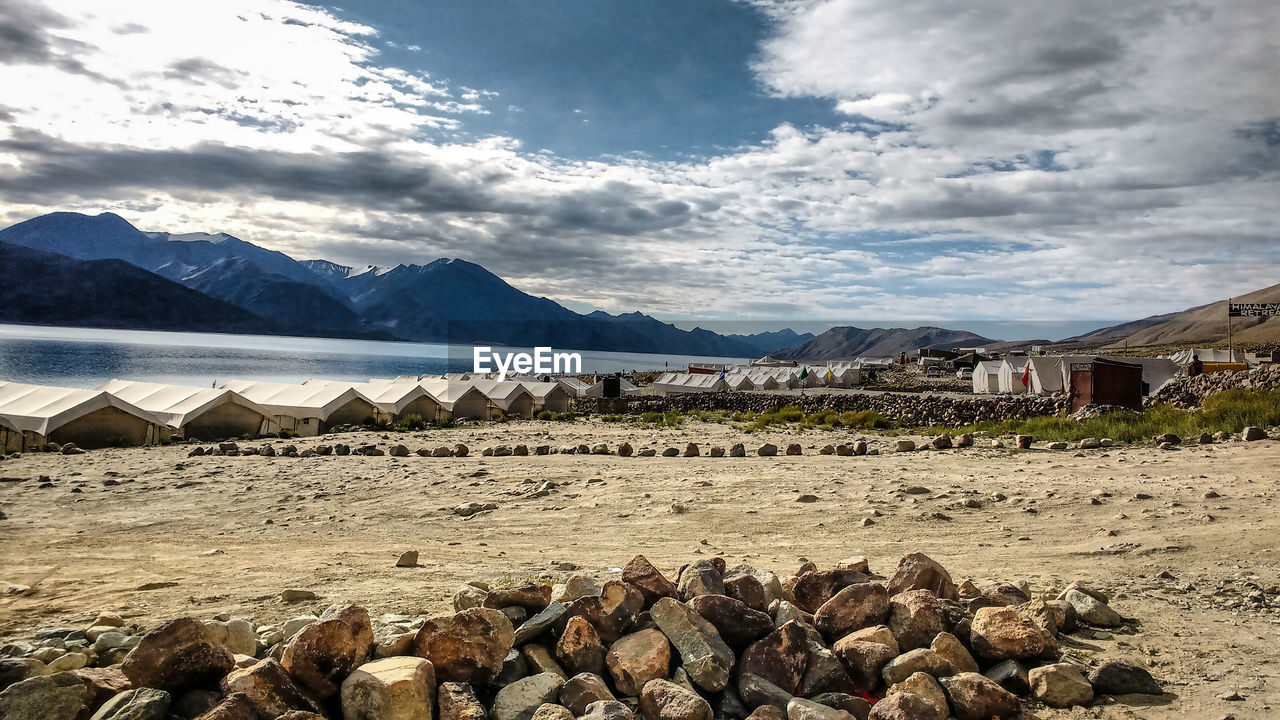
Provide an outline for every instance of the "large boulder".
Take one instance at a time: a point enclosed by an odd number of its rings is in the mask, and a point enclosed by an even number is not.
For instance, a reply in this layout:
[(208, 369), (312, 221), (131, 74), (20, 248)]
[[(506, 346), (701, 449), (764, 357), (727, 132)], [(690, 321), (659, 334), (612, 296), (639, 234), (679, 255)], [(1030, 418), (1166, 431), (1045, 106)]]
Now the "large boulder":
[(546, 608), (552, 600), (552, 587), (547, 584), (535, 582), (528, 582), (517, 585), (500, 587), (490, 590), (483, 602), (483, 606), (488, 608), (499, 609), (516, 606), (522, 607), (532, 612), (536, 613)]
[(614, 699), (613, 701), (599, 701), (588, 705), (585, 712), (579, 720), (634, 720), (634, 715), (627, 705)]
[(414, 638), (413, 654), (430, 660), (434, 668), (437, 680), (441, 682), (489, 682), (502, 671), (503, 661), (514, 645), (514, 630), (510, 621), (501, 611), (490, 608), (472, 608), (450, 616), (428, 619)]
[(898, 692), (882, 699), (873, 706), (869, 716), (869, 720), (945, 720), (946, 715), (938, 715), (935, 707), (926, 700), (913, 693), (907, 692)]
[(679, 576), (678, 589), (679, 597), (687, 601), (698, 595), (711, 594), (724, 595), (723, 577), (720, 569), (710, 560), (698, 560), (684, 568)]
[(204, 624), (195, 618), (185, 617), (170, 621), (148, 632), (126, 656), (121, 664), (121, 670), (135, 687), (148, 687), (172, 692), (214, 685), (235, 666), (233, 655), (227, 648), (215, 642)]
[(449, 682), (443, 682), (437, 689), (437, 698), (438, 720), (486, 720), (487, 712), (484, 706), (476, 696), (471, 686), (467, 683)]
[(436, 685), (432, 664), (424, 658), (402, 656), (379, 659), (360, 666), (345, 679), (341, 686), (341, 706), (344, 720), (432, 720)]
[(715, 692), (722, 690), (727, 684), (736, 659), (732, 650), (726, 645), (713, 625), (687, 606), (671, 598), (664, 598), (656, 602), (650, 610), (651, 617), (681, 655), (683, 667), (694, 683), (705, 690)]
[(653, 628), (648, 628), (619, 638), (611, 647), (606, 655), (606, 664), (619, 692), (627, 696), (638, 696), (648, 681), (668, 677), (671, 659), (671, 645), (663, 631)]
[(901, 559), (895, 572), (887, 585), (888, 590), (891, 595), (907, 591), (924, 589), (931, 591), (937, 598), (954, 600), (958, 598), (955, 584), (947, 570), (943, 566), (922, 553), (907, 554)]
[(903, 653), (887, 662), (881, 670), (881, 676), (886, 686), (891, 686), (900, 682), (918, 672), (923, 672), (935, 677), (945, 676), (951, 674), (951, 668), (946, 662), (930, 649), (924, 648), (917, 648)]
[(285, 647), (280, 662), (300, 686), (322, 701), (326, 700), (338, 694), (342, 682), (348, 674), (367, 659), (369, 649), (360, 630), (343, 620), (333, 618), (312, 623), (296, 634)]
[(616, 699), (605, 681), (601, 676), (590, 673), (581, 673), (568, 679), (559, 691), (558, 697), (560, 704), (569, 709), (574, 717), (584, 714), (587, 707), (596, 702), (603, 701), (611, 701)]
[(147, 688), (140, 688), (120, 693), (107, 702), (94, 713), (90, 720), (166, 720), (172, 699), (168, 692)]
[(79, 678), (67, 672), (46, 676), (33, 677), (15, 683), (0, 692), (0, 718), (9, 719), (39, 718), (43, 720), (77, 720), (87, 714), (89, 698), (89, 689)]
[(787, 720), (854, 720), (854, 716), (847, 711), (840, 708), (832, 707), (810, 700), (802, 698), (793, 698), (787, 704), (786, 708)]
[(708, 702), (695, 692), (663, 679), (656, 679), (645, 684), (639, 699), (639, 709), (646, 720), (713, 720), (713, 712)]
[(514, 645), (519, 646), (536, 639), (553, 626), (566, 614), (567, 610), (565, 603), (558, 601), (553, 601), (546, 608), (529, 618), (515, 629), (513, 639)]
[(224, 694), (243, 693), (261, 716), (273, 718), (291, 710), (305, 710), (318, 713), (321, 709), (315, 698), (297, 684), (281, 663), (273, 658), (267, 658), (245, 668), (234, 670), (221, 680), (220, 686)]
[(985, 720), (993, 717), (1012, 718), (1018, 711), (1018, 698), (987, 677), (976, 673), (966, 672), (955, 675), (941, 678), (939, 681), (946, 693), (953, 714), (957, 720)]
[(900, 693), (908, 693), (913, 694), (924, 700), (933, 710), (933, 716), (940, 719), (946, 718), (950, 713), (947, 698), (942, 688), (933, 676), (924, 672), (917, 672), (889, 688), (886, 695), (890, 696)]
[(945, 630), (945, 624), (943, 610), (936, 595), (929, 589), (920, 589), (900, 592), (889, 599), (888, 605), (889, 609), (888, 626), (893, 633), (901, 651), (928, 647), (935, 637)]
[(562, 678), (552, 673), (541, 673), (517, 681), (500, 689), (494, 699), (491, 715), (493, 720), (531, 720), (538, 708), (545, 703), (555, 703), (559, 692), (564, 683)]
[(853, 584), (842, 589), (818, 608), (814, 618), (815, 627), (829, 639), (838, 639), (854, 631), (883, 623), (890, 608), (889, 598), (886, 588), (878, 583), (866, 582)]
[(897, 656), (897, 652), (883, 643), (843, 638), (833, 645), (833, 652), (844, 662), (857, 689), (867, 691), (874, 689), (881, 681), (881, 672), (885, 665)]
[(556, 645), (556, 656), (565, 670), (570, 674), (589, 673), (600, 675), (605, 673), (605, 656), (607, 651), (594, 627), (584, 617), (576, 616), (569, 619)]
[(827, 602), (843, 589), (852, 585), (870, 582), (873, 578), (857, 569), (849, 568), (837, 568), (832, 570), (807, 572), (796, 577), (792, 590), (795, 604), (807, 613), (815, 613)]
[(1089, 674), (1088, 679), (1096, 692), (1114, 695), (1134, 694), (1155, 695), (1163, 694), (1159, 685), (1149, 672), (1143, 668), (1118, 661), (1109, 661), (1096, 668)]
[(977, 611), (971, 624), (970, 645), (979, 656), (992, 660), (1035, 658), (1044, 653), (1047, 647), (1044, 631), (1032, 621), (1009, 607), (985, 607)]
[(678, 597), (678, 590), (676, 585), (669, 580), (653, 565), (642, 555), (635, 555), (622, 569), (622, 580), (636, 587), (644, 597), (644, 607), (648, 607), (662, 597)]
[(602, 642), (607, 645), (614, 642), (631, 628), (644, 606), (644, 597), (640, 590), (626, 582), (611, 579), (602, 586), (600, 594), (580, 597), (568, 604), (566, 612), (556, 624), (556, 628), (562, 631), (569, 618), (579, 616), (586, 618), (596, 630)]
[(957, 637), (948, 632), (941, 632), (933, 638), (930, 647), (936, 654), (948, 663), (954, 673), (979, 672), (979, 667), (969, 651)]
[[(774, 704), (770, 701), (778, 696), (767, 686), (763, 686), (753, 678), (759, 678), (790, 695), (796, 691), (803, 679), (808, 661), (807, 637), (803, 628), (796, 621), (789, 621), (774, 631), (752, 644), (743, 652), (739, 668), (739, 694), (749, 708), (762, 704)], [(785, 709), (785, 700), (781, 706)]]
[(1042, 702), (1051, 707), (1064, 708), (1089, 705), (1094, 697), (1093, 687), (1076, 666), (1066, 663), (1058, 663), (1031, 669), (1027, 674), (1033, 695)]
[(1096, 595), (1072, 588), (1065, 591), (1061, 597), (1075, 610), (1077, 620), (1087, 624), (1102, 627), (1118, 627), (1124, 623), (1124, 618)]
[(721, 637), (730, 647), (738, 650), (769, 633), (774, 629), (773, 619), (767, 613), (752, 609), (741, 601), (724, 595), (704, 594), (693, 597), (688, 603), (689, 607), (715, 626)]

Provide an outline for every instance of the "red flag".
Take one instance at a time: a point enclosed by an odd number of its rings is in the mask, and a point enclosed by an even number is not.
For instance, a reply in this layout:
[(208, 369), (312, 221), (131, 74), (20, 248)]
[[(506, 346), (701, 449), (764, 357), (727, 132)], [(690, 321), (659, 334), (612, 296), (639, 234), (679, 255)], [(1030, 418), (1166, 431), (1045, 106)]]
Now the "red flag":
[(1023, 385), (1029, 388), (1030, 378), (1030, 364), (1028, 363), (1025, 367), (1024, 372), (1021, 379)]

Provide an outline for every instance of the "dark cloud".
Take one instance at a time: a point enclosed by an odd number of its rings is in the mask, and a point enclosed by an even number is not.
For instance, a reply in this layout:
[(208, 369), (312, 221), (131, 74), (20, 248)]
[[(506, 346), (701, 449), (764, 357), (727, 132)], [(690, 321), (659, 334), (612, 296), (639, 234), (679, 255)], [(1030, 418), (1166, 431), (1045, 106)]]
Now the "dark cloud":
[(36, 4), (22, 0), (8, 0), (0, 5), (0, 64), (22, 64), (51, 66), (72, 74), (81, 75), (107, 81), (103, 76), (88, 69), (76, 56), (93, 48), (85, 43), (56, 36), (48, 31), (69, 25), (66, 18)]
[(170, 64), (163, 73), (163, 77), (195, 84), (203, 84), (207, 82), (216, 83), (232, 89), (244, 78), (244, 73), (227, 68), (207, 58), (191, 57)]

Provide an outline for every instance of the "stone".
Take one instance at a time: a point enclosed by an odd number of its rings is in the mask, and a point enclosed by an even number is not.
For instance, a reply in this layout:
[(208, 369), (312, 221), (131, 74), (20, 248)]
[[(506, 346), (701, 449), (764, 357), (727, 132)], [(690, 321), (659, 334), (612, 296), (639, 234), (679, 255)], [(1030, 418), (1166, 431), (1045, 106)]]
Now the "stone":
[(490, 608), (470, 608), (454, 615), (430, 619), (426, 621), (414, 639), (413, 654), (431, 660), (438, 682), (487, 682), (501, 672), (504, 659), (514, 645), (514, 630), (509, 620), (500, 611)]
[(887, 625), (893, 633), (901, 651), (927, 647), (937, 635), (945, 630), (944, 615), (938, 599), (931, 590), (924, 589), (900, 592), (889, 599), (888, 606), (889, 611)]
[(927, 589), (940, 599), (954, 600), (958, 598), (956, 586), (948, 572), (943, 566), (922, 553), (907, 554), (900, 561), (895, 573), (886, 585), (890, 595), (913, 590)]
[(1047, 647), (1043, 631), (1032, 621), (1011, 608), (1003, 607), (985, 607), (977, 611), (971, 624), (970, 645), (976, 654), (990, 660), (1021, 659), (1033, 658), (1043, 654)]
[(504, 659), (502, 671), (489, 683), (495, 687), (502, 687), (529, 675), (529, 664), (523, 653), (517, 649), (513, 648)]
[(913, 452), (916, 448), (916, 444), (914, 441), (906, 439), (899, 439), (895, 441), (894, 448), (895, 452)]
[(90, 720), (165, 720), (172, 701), (169, 692), (147, 688), (140, 688), (120, 693), (107, 702), (93, 714)]
[(88, 707), (98, 707), (119, 693), (134, 689), (132, 682), (121, 672), (119, 664), (103, 668), (96, 668), (88, 667), (73, 671), (71, 674), (78, 678), (88, 688), (89, 694)]
[(853, 716), (845, 710), (831, 707), (809, 700), (801, 698), (792, 698), (786, 705), (787, 720), (853, 720)]
[[(869, 454), (867, 443), (863, 440), (857, 440), (853, 445), (853, 456), (863, 456)], [(877, 450), (875, 454), (879, 454)]]
[(600, 701), (593, 703), (586, 708), (586, 712), (580, 717), (584, 720), (634, 720), (634, 715), (629, 707), (623, 703), (614, 700), (612, 701)]
[(1080, 440), (1078, 444), (1078, 449), (1096, 449), (1101, 447), (1101, 438), (1089, 437)]
[(883, 623), (890, 610), (889, 596), (885, 587), (879, 583), (865, 582), (850, 585), (842, 589), (818, 608), (814, 616), (814, 626), (829, 639), (838, 639), (854, 631)]
[(884, 698), (875, 704), (869, 714), (869, 720), (944, 720), (945, 715), (936, 715), (936, 709), (927, 701), (912, 693), (906, 692), (900, 692)]
[(941, 686), (933, 676), (923, 672), (917, 672), (889, 688), (885, 695), (889, 696), (899, 693), (909, 693), (915, 695), (925, 701), (934, 711), (934, 716), (940, 720), (946, 718), (950, 713), (946, 695)]
[(170, 716), (175, 715), (180, 718), (194, 718), (205, 714), (218, 705), (222, 698), (222, 694), (216, 691), (200, 690), (193, 690), (185, 693), (175, 699), (170, 708)]
[(550, 585), (536, 582), (527, 582), (517, 585), (500, 587), (491, 589), (484, 600), (483, 607), (498, 609), (515, 606), (523, 607), (536, 613), (546, 608), (551, 602), (552, 589)]
[(167, 622), (145, 634), (134, 648), (130, 650), (121, 663), (121, 670), (135, 687), (148, 687), (172, 692), (213, 685), (234, 667), (234, 657), (227, 648), (213, 641), (209, 631), (200, 621), (190, 617), (183, 617)]
[(410, 550), (402, 553), (397, 560), (396, 567), (409, 568), (418, 566), (419, 553), (415, 550)]
[(695, 443), (688, 443), (682, 454), (685, 457), (696, 457), (700, 455), (699, 446)]
[(1034, 440), (1033, 436), (1020, 434), (1015, 436), (1015, 443), (1017, 448), (1021, 450), (1030, 450)]
[(843, 662), (829, 649), (820, 643), (814, 641), (810, 635), (807, 644), (807, 655), (803, 677), (796, 693), (798, 696), (812, 698), (817, 695), (832, 693), (854, 693), (857, 689), (855, 684)]
[(763, 638), (750, 645), (743, 653), (738, 667), (740, 679), (738, 690), (741, 697), (748, 707), (769, 702), (769, 698), (761, 695), (759, 684), (748, 686), (742, 682), (742, 678), (757, 677), (792, 695), (802, 682), (808, 661), (806, 633), (798, 622), (789, 621)]
[(607, 651), (594, 627), (583, 616), (576, 616), (569, 619), (556, 645), (556, 656), (567, 673), (574, 675), (585, 673), (600, 675), (606, 673), (605, 656)]
[(289, 603), (294, 603), (313, 600), (317, 599), (317, 595), (312, 591), (301, 589), (286, 589), (280, 593), (280, 598), (282, 602)]
[[(318, 620), (304, 628), (289, 640), (280, 659), (282, 665), (300, 686), (322, 701), (339, 694), (341, 681), (353, 670), (366, 661), (372, 645), (372, 630), (336, 617)], [(367, 623), (367, 612), (364, 616)]]
[(969, 651), (957, 637), (947, 632), (940, 632), (933, 639), (930, 645), (930, 649), (947, 662), (953, 673), (978, 672), (979, 667)]
[(881, 670), (881, 676), (886, 686), (891, 686), (904, 680), (911, 675), (917, 672), (924, 672), (935, 677), (948, 675), (952, 672), (950, 666), (939, 655), (927, 648), (918, 648), (903, 653), (888, 661)]
[(1111, 608), (1106, 602), (1092, 595), (1075, 588), (1066, 590), (1062, 598), (1072, 606), (1079, 621), (1087, 624), (1105, 628), (1112, 627), (1117, 627), (1124, 624), (1124, 618)]
[(734, 653), (724, 642), (713, 625), (688, 607), (670, 598), (661, 598), (650, 610), (651, 617), (681, 655), (683, 668), (698, 686), (708, 691), (717, 692), (723, 689), (727, 684), (736, 659)]
[(684, 568), (680, 574), (678, 585), (678, 593), (680, 598), (686, 601), (697, 595), (706, 594), (716, 594), (723, 595), (724, 591), (722, 574), (710, 560), (698, 560)]
[(939, 682), (947, 696), (952, 713), (957, 720), (986, 720), (993, 717), (1006, 718), (1013, 718), (1018, 712), (1018, 701), (1017, 697), (983, 675), (965, 672), (952, 676), (940, 678)]
[(565, 680), (569, 679), (568, 675), (556, 660), (551, 649), (544, 645), (531, 643), (521, 647), (520, 652), (526, 662), (529, 674), (550, 673), (558, 676)]
[(261, 720), (259, 716), (249, 700), (244, 694), (236, 693), (225, 697), (216, 705), (205, 713), (199, 716), (196, 720)]
[(958, 436), (955, 441), (956, 447), (965, 448), (974, 446), (974, 438), (972, 433), (965, 433)]
[(676, 457), (680, 455), (679, 449), (674, 447), (668, 447), (662, 451), (662, 457)]
[(453, 456), (459, 458), (468, 456), (469, 450), (468, 446), (462, 443), (457, 443), (454, 447)]
[(635, 587), (623, 581), (613, 580), (605, 583), (599, 596), (584, 596), (568, 604), (566, 614), (562, 621), (567, 621), (568, 617), (581, 615), (587, 619), (597, 631), (602, 642), (608, 645), (615, 641), (629, 630), (642, 610), (644, 602), (642, 593)]
[(463, 517), (469, 517), (481, 512), (493, 510), (497, 510), (497, 505), (493, 503), (480, 503), (473, 501), (469, 501), (458, 505), (453, 508), (454, 513)]
[(224, 694), (243, 693), (257, 712), (264, 717), (275, 717), (291, 710), (304, 710), (319, 713), (321, 709), (316, 699), (298, 685), (280, 662), (272, 657), (257, 662), (247, 668), (234, 670), (221, 680), (220, 686)]
[(784, 709), (794, 697), (792, 693), (757, 675), (745, 671), (738, 674), (736, 687), (740, 697), (744, 699), (747, 706), (756, 707), (763, 705), (770, 705)]
[(476, 607), (482, 607), (489, 591), (472, 585), (462, 585), (454, 594), (452, 598), (453, 607), (456, 612)]
[(433, 708), (435, 704), (435, 679), (433, 665), (426, 659), (414, 657), (389, 657), (364, 664), (351, 673), (342, 683), (340, 692), (343, 720), (433, 720)]
[(639, 709), (646, 720), (713, 720), (712, 710), (708, 702), (696, 693), (666, 680), (656, 679), (645, 684), (639, 699)]
[(786, 455), (791, 456), (797, 456), (802, 454), (802, 448), (800, 444), (796, 443), (789, 443), (786, 449)]
[(757, 456), (765, 457), (776, 456), (778, 450), (777, 446), (771, 443), (764, 443), (757, 448)]
[(725, 576), (723, 582), (725, 595), (738, 600), (753, 610), (767, 611), (769, 603), (764, 586), (757, 577), (751, 574), (742, 572), (732, 572)]
[(807, 572), (796, 578), (791, 590), (795, 605), (807, 613), (815, 613), (827, 602), (843, 589), (854, 584), (870, 582), (871, 578), (866, 574), (853, 569), (837, 569)]
[(1266, 431), (1259, 427), (1253, 426), (1246, 426), (1242, 432), (1242, 438), (1246, 441), (1255, 441), (1267, 439), (1268, 435)]
[(83, 681), (73, 673), (59, 673), (54, 675), (33, 677), (19, 681), (0, 691), (0, 718), (54, 720), (77, 720), (87, 714), (90, 691)]
[(857, 720), (866, 720), (871, 708), (871, 703), (861, 697), (843, 692), (826, 692), (808, 698), (816, 703), (829, 707), (843, 710), (851, 715)]
[(559, 621), (566, 613), (567, 607), (563, 602), (553, 601), (542, 610), (528, 619), (515, 629), (513, 639), (514, 645), (519, 646), (536, 639)]
[(437, 698), (438, 720), (486, 720), (487, 712), (483, 704), (479, 701), (470, 685), (466, 683), (444, 682), (437, 689)]
[(761, 705), (749, 714), (746, 720), (787, 720), (787, 715), (785, 710), (773, 705)]
[(773, 619), (765, 612), (754, 610), (741, 601), (724, 595), (710, 594), (696, 595), (688, 602), (688, 606), (712, 624), (726, 644), (735, 650), (739, 650), (774, 630)]
[(49, 663), (46, 669), (47, 674), (54, 674), (60, 672), (65, 672), (79, 669), (85, 667), (88, 663), (89, 658), (85, 654), (74, 652), (70, 652), (62, 655)]
[(1163, 691), (1157, 682), (1146, 669), (1133, 665), (1117, 661), (1109, 661), (1096, 668), (1089, 674), (1088, 679), (1095, 692), (1113, 695), (1137, 694), (1150, 695), (1162, 695)]
[(1028, 676), (1033, 695), (1039, 700), (1050, 707), (1064, 708), (1089, 705), (1094, 697), (1094, 690), (1088, 681), (1075, 666), (1064, 662), (1030, 669)]
[(544, 703), (535, 710), (531, 720), (574, 720), (575, 715), (567, 708), (561, 705), (548, 703)]
[(1068, 447), (1068, 443), (1059, 441), (1051, 443), (1047, 446), (1047, 449), (1056, 451), (1067, 450), (1069, 446)]
[(0, 658), (0, 691), (17, 682), (33, 677), (50, 674), (44, 662), (31, 657), (20, 657), (16, 658)]
[(576, 574), (571, 576), (563, 583), (559, 583), (553, 586), (553, 601), (567, 603), (585, 596), (594, 596), (598, 597), (602, 595), (602, 589), (593, 578), (585, 575)]
[(388, 450), (388, 454), (395, 457), (407, 457), (410, 455), (410, 451), (408, 447), (402, 444), (394, 444)]
[(953, 447), (953, 441), (949, 434), (943, 434), (933, 438), (930, 442), (930, 445), (935, 449), (949, 449)]
[(837, 450), (835, 446), (831, 444), (827, 444), (822, 447), (819, 452), (820, 455), (832, 455), (837, 454)]
[(636, 587), (643, 596), (645, 608), (649, 607), (661, 597), (678, 597), (678, 587), (668, 579), (642, 555), (636, 555), (622, 569), (622, 580)]
[(499, 690), (494, 698), (491, 715), (493, 720), (531, 720), (538, 707), (546, 703), (554, 703), (565, 681), (559, 676), (552, 673), (539, 673), (506, 686)]
[(631, 457), (634, 453), (634, 448), (630, 443), (624, 442), (617, 447), (617, 455), (620, 457)]
[(897, 655), (896, 651), (882, 643), (843, 638), (836, 642), (832, 649), (849, 670), (849, 675), (858, 690), (870, 691), (880, 684), (882, 671), (885, 665)]
[(725, 449), (721, 446), (716, 446), (714, 445), (709, 448), (709, 456), (715, 458), (725, 457)]
[(1027, 670), (1018, 660), (1005, 660), (989, 668), (983, 675), (995, 682), (1008, 691), (1016, 695), (1024, 695), (1030, 693), (1030, 688)]
[(570, 710), (573, 717), (585, 714), (587, 707), (593, 703), (601, 701), (609, 701), (616, 700), (602, 676), (591, 673), (580, 673), (568, 679), (560, 690), (558, 695), (559, 703)]
[(896, 657), (901, 651), (891, 630), (886, 625), (879, 625), (865, 628), (851, 633), (840, 639), (848, 642), (859, 641), (880, 643), (888, 646)]
[(627, 696), (638, 696), (647, 682), (654, 679), (668, 677), (671, 658), (671, 645), (661, 630), (649, 628), (619, 638), (610, 648), (606, 656), (606, 664), (619, 692)]
[(608, 445), (603, 443), (594, 444), (590, 449), (590, 454), (597, 455), (609, 455), (609, 450)]
[(746, 453), (744, 443), (735, 443), (729, 450), (729, 457), (745, 457)]

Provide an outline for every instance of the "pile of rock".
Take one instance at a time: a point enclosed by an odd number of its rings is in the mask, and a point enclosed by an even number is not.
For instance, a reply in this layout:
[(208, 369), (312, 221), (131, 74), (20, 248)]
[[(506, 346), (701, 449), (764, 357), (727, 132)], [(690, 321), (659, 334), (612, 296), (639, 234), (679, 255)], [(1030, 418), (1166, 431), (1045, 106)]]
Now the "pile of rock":
[(1280, 388), (1280, 365), (1264, 364), (1247, 371), (1237, 372), (1217, 372), (1207, 373), (1191, 378), (1181, 374), (1162, 387), (1145, 401), (1147, 405), (1166, 403), (1185, 408), (1198, 407), (1206, 397), (1216, 393), (1235, 388), (1247, 388), (1271, 390)]
[[(800, 395), (780, 396), (776, 394), (753, 392), (687, 393), (662, 397), (644, 396), (629, 399), (627, 412), (632, 414), (703, 411), (751, 412), (762, 413), (787, 405), (797, 406), (807, 414), (822, 411), (844, 412), (874, 410), (895, 424), (903, 427), (940, 426), (958, 427), (988, 421), (1002, 421), (1026, 419), (1031, 417), (1065, 414), (1070, 402), (1065, 396), (1052, 397), (1023, 395), (957, 397), (931, 394), (917, 395), (882, 393), (837, 394), (815, 391)], [(578, 401), (589, 406), (593, 399), (583, 398)]]
[(1125, 624), (1099, 591), (1074, 582), (1053, 599), (1033, 598), (1024, 585), (954, 583), (947, 569), (920, 553), (904, 556), (890, 579), (874, 575), (863, 558), (851, 558), (823, 571), (807, 561), (791, 578), (744, 565), (729, 568), (721, 558), (696, 560), (669, 579), (641, 555), (604, 584), (578, 574), (555, 586), (531, 580), (493, 587), (477, 581), (454, 594), (454, 614), (425, 619), (385, 615), (378, 635), (365, 608), (339, 605), (279, 626), (256, 627), (244, 620), (179, 618), (139, 635), (108, 617), (89, 630), (46, 632), (33, 643), (8, 645), (0, 662), (0, 717), (113, 720), (175, 717), (208, 720), (409, 719), (438, 720), (714, 720), (975, 719), (1018, 715), (1021, 698), (1058, 707), (1090, 704), (1097, 695), (1162, 692), (1147, 670), (1115, 661), (1087, 664), (1059, 653), (1064, 634)]

